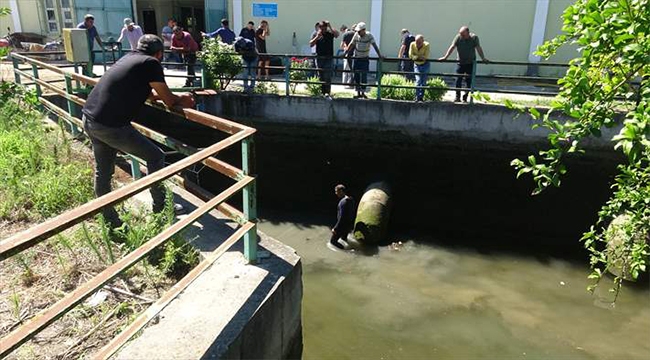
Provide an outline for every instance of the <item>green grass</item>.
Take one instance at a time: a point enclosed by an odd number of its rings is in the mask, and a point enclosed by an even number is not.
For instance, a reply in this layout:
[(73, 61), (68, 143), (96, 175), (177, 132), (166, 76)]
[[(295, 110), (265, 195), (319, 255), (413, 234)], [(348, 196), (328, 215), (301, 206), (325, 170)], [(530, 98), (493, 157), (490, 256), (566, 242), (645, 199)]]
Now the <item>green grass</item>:
[(68, 209), (84, 203), (92, 198), (92, 170), (90, 164), (73, 158), (70, 142), (62, 132), (54, 131), (43, 124), (44, 114), (38, 111), (34, 104), (23, 100), (28, 99), (22, 91), (13, 89), (17, 95), (0, 104), (0, 181), (4, 184), (0, 189), (0, 219), (12, 221), (28, 220), (35, 221), (54, 216)]

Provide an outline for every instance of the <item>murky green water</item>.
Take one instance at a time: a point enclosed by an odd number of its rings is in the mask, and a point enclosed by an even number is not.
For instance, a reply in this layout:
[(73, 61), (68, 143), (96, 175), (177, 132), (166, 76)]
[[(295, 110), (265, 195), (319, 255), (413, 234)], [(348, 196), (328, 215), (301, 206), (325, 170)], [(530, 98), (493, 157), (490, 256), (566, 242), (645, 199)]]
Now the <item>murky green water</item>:
[(295, 248), (302, 258), (304, 269), (303, 330), (305, 359), (466, 359), (471, 358), (516, 359), (650, 359), (650, 292), (645, 288), (626, 287), (620, 295), (614, 309), (598, 299), (608, 298), (606, 290), (598, 297), (585, 292), (587, 269), (581, 262), (545, 258), (541, 260), (524, 255), (510, 254), (482, 254), (472, 250), (437, 246), (435, 240), (425, 243), (407, 242), (400, 252), (383, 248), (373, 257), (330, 251), (324, 244), (329, 235), (328, 226), (281, 221), (262, 221), (261, 230)]

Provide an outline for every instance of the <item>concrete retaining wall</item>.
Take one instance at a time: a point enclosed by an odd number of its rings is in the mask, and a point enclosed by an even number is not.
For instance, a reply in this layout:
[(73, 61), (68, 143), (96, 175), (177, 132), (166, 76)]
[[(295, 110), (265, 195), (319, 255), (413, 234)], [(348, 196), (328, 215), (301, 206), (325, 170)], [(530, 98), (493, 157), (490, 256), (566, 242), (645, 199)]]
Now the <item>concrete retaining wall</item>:
[[(127, 360), (136, 359), (300, 359), (302, 354), (302, 328), (301, 313), (302, 291), (302, 268), (300, 258), (293, 249), (259, 231), (259, 253), (263, 255), (255, 265), (248, 265), (243, 256), (243, 242), (239, 241), (193, 282), (159, 314), (141, 334), (122, 349), (114, 358)], [(214, 210), (184, 230), (184, 236), (204, 256), (209, 256), (235, 230), (223, 215)], [(202, 202), (182, 189), (174, 187), (175, 201), (181, 203), (188, 211), (192, 211)]]
[[(270, 122), (327, 126), (339, 126), (393, 131), (397, 130), (407, 135), (416, 136), (426, 135), (432, 139), (446, 138), (457, 139), (461, 138), (492, 142), (525, 144), (546, 142), (547, 131), (541, 128), (533, 129), (534, 120), (528, 115), (517, 116), (518, 112), (500, 105), (484, 104), (464, 104), (444, 102), (428, 103), (419, 103), (385, 100), (380, 101), (372, 100), (341, 99), (327, 100), (322, 98), (300, 97), (288, 97), (273, 95), (257, 95), (249, 96), (238, 93), (224, 93), (204, 99), (207, 112), (238, 120), (249, 119), (254, 122)], [(607, 129), (601, 138), (593, 138), (585, 142), (585, 146), (592, 148), (612, 148), (611, 137), (619, 131), (615, 129)]]

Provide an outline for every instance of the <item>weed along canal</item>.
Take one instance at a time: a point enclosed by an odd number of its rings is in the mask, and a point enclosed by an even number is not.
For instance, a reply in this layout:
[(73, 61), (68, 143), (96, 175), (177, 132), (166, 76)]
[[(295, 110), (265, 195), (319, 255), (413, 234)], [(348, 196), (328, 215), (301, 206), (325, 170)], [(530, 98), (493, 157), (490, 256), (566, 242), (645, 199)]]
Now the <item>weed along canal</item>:
[[(365, 359), (496, 358), (647, 359), (650, 352), (650, 294), (647, 277), (636, 283), (626, 283), (612, 306), (611, 278), (604, 278), (594, 295), (588, 292), (588, 255), (578, 240), (594, 221), (601, 204), (607, 199), (617, 160), (616, 154), (598, 148), (567, 161), (569, 172), (560, 188), (550, 189), (539, 196), (530, 196), (533, 186), (529, 181), (517, 180), (510, 163), (513, 158), (525, 156), (541, 146), (537, 141), (506, 142), (458, 136), (437, 136), (369, 126), (354, 126), (337, 123), (315, 125), (274, 121), (267, 118), (239, 117), (218, 108), (214, 112), (256, 127), (256, 153), (260, 230), (294, 248), (303, 261), (303, 357), (307, 359)], [(334, 194), (335, 184), (344, 183), (357, 204), (368, 184), (378, 181), (390, 183), (393, 204), (387, 239), (371, 251), (334, 251), (326, 246), (335, 222), (338, 198)], [(199, 144), (214, 142), (214, 136), (185, 127), (170, 120), (179, 138)], [(215, 192), (223, 188), (222, 180), (199, 171), (194, 175), (201, 185)], [(235, 160), (236, 152), (220, 154), (225, 161)]]

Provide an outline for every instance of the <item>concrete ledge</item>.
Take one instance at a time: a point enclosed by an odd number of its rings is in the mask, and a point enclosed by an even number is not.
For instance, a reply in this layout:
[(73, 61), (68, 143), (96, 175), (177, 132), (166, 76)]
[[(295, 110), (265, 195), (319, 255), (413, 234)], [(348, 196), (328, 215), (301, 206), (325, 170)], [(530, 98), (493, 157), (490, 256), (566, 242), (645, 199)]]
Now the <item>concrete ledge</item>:
[[(398, 131), (409, 136), (427, 135), (433, 138), (459, 138), (506, 143), (525, 144), (546, 142), (547, 130), (540, 128), (533, 129), (534, 120), (529, 115), (522, 115), (502, 105), (488, 104), (469, 104), (445, 102), (425, 103), (385, 100), (327, 99), (308, 97), (288, 97), (273, 95), (245, 95), (240, 93), (224, 92), (215, 96), (205, 97), (206, 112), (240, 120), (247, 119), (255, 123), (268, 122), (325, 126), (336, 126), (362, 128), (370, 128), (374, 130)], [(611, 129), (605, 129), (601, 138), (589, 138), (585, 143), (586, 148), (613, 148), (611, 139), (621, 127)]]
[[(198, 278), (160, 313), (158, 321), (154, 321), (116, 355), (116, 359), (288, 359), (299, 359), (302, 354), (301, 302), (302, 298), (302, 271), (300, 259), (293, 249), (260, 232), (259, 249), (270, 254), (255, 265), (247, 265), (241, 251), (241, 241), (230, 251), (226, 253)], [(213, 210), (188, 229), (185, 235), (204, 254), (217, 248), (232, 230), (228, 223), (221, 214)], [(198, 199), (180, 189), (174, 188), (177, 198), (189, 211), (193, 210)]]

